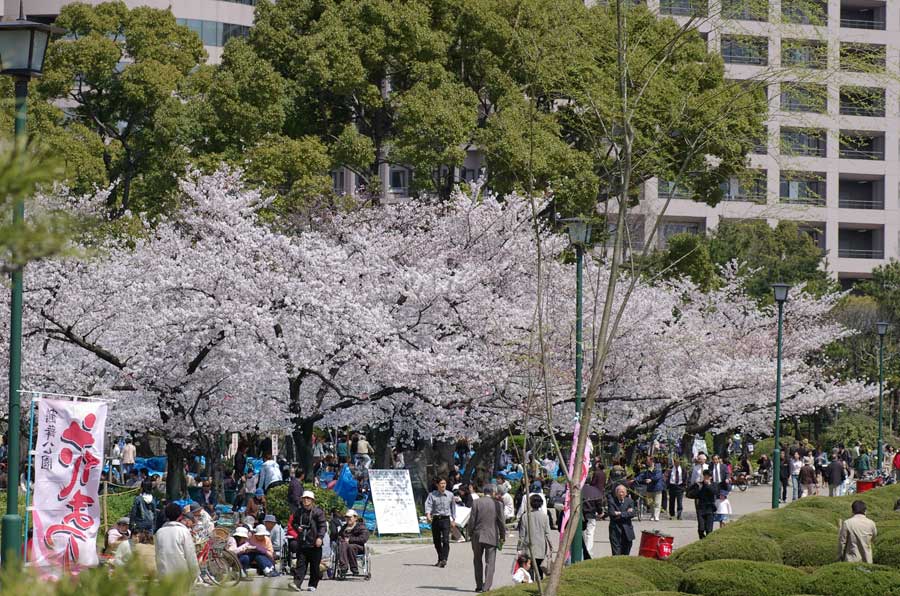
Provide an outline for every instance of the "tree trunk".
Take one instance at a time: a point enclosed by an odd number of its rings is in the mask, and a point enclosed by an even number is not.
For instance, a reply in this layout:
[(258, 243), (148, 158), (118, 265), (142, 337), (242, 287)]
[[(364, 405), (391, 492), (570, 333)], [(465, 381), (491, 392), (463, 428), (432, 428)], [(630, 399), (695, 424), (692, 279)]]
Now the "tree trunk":
[(166, 442), (167, 469), (166, 488), (166, 498), (170, 501), (179, 500), (184, 496), (186, 488), (184, 477), (184, 465), (186, 452), (181, 446), (170, 440)]
[(295, 457), (299, 467), (303, 470), (307, 478), (311, 478), (313, 470), (312, 440), (314, 429), (314, 421), (311, 419), (298, 419), (294, 418), (294, 428), (291, 434), (295, 453)]
[(371, 430), (366, 433), (367, 439), (374, 450), (373, 465), (372, 467), (378, 469), (389, 469), (393, 467), (393, 460), (390, 439), (392, 435), (392, 427), (389, 425), (383, 429)]
[(497, 433), (486, 437), (476, 446), (475, 453), (470, 460), (466, 468), (463, 478), (463, 482), (476, 482), (476, 488), (480, 487), (478, 483), (483, 484), (489, 482), (493, 472), (496, 452), (505, 435), (500, 433)]
[(443, 441), (435, 441), (431, 449), (434, 474), (435, 477), (439, 477), (448, 478), (453, 465), (453, 455), (455, 443)]

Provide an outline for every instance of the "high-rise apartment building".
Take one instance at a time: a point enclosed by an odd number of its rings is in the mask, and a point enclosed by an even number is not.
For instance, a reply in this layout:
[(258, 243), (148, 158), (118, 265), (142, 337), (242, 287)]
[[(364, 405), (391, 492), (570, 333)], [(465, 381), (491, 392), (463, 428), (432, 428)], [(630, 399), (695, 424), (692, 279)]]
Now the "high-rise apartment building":
[[(668, 237), (681, 232), (703, 233), (730, 219), (791, 220), (799, 222), (827, 254), (827, 267), (845, 286), (870, 275), (873, 268), (900, 256), (900, 53), (900, 0), (768, 0), (650, 0), (650, 8), (682, 22), (692, 15), (715, 15), (698, 26), (711, 49), (722, 54), (728, 79), (765, 80), (769, 103), (768, 134), (749, 158), (753, 176), (727, 184), (725, 201), (712, 208), (679, 195), (678, 187), (663, 219), (658, 246), (664, 246)], [(673, 190), (667, 181), (648, 182), (641, 208), (652, 213)], [(639, 237), (644, 230), (644, 216), (637, 215), (631, 224)]]
[[(144, 6), (171, 10), (179, 22), (186, 25), (198, 33), (207, 49), (210, 62), (218, 62), (221, 56), (223, 46), (228, 39), (235, 36), (246, 36), (253, 22), (256, 0), (124, 0), (129, 7)], [(76, 0), (24, 0), (24, 9), (27, 17), (31, 20), (43, 22), (50, 22), (54, 20), (63, 6)], [(3, 13), (7, 19), (15, 19), (19, 12), (19, 0), (4, 0)], [(90, 4), (99, 4), (104, 0), (78, 0)]]

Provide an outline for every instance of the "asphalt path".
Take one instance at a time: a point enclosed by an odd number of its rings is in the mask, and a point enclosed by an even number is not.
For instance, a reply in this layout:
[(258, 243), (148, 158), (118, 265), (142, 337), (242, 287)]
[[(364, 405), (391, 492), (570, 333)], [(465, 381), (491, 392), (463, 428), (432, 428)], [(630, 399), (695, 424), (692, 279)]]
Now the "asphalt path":
[[(372, 559), (372, 578), (368, 581), (361, 578), (351, 577), (344, 581), (322, 579), (316, 593), (325, 596), (434, 596), (474, 593), (475, 586), (472, 549), (470, 543), (452, 543), (447, 568), (434, 567), (437, 558), (432, 543), (421, 544), (397, 543), (373, 540), (370, 544), (374, 552)], [(697, 540), (697, 525), (692, 501), (686, 500), (683, 520), (669, 520), (665, 514), (660, 522), (634, 522), (636, 533), (639, 537), (642, 530), (658, 530), (674, 536), (676, 548)], [(758, 486), (752, 487), (745, 492), (733, 491), (730, 497), (735, 517), (771, 507), (771, 485)], [(493, 588), (511, 584), (511, 573), (516, 553), (516, 541), (514, 531), (508, 538), (503, 550), (498, 554)], [(279, 593), (290, 592), (287, 577), (273, 578), (254, 578), (241, 586), (252, 588), (254, 593)], [(609, 556), (608, 523), (600, 521), (596, 528), (593, 555), (597, 557)], [(639, 538), (633, 546), (632, 555), (637, 555)]]

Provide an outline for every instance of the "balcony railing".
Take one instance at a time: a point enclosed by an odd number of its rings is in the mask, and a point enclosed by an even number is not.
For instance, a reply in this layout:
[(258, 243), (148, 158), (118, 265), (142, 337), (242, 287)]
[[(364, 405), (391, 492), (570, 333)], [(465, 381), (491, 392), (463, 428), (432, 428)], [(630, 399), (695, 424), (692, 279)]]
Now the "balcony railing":
[(839, 197), (839, 208), (855, 209), (884, 210), (884, 201), (876, 199), (855, 198), (847, 197)]
[(884, 249), (855, 249), (839, 248), (839, 258), (875, 259), (884, 259)]
[(884, 160), (884, 150), (850, 148), (840, 148), (840, 158), (849, 159), (876, 160)]
[(846, 28), (852, 28), (876, 30), (885, 30), (886, 21), (882, 19), (863, 19), (841, 18), (840, 22), (840, 26)]
[(724, 200), (736, 202), (749, 202), (757, 204), (766, 204), (766, 193), (762, 192), (738, 192), (738, 193), (725, 195)]
[(708, 8), (706, 4), (701, 3), (681, 2), (664, 2), (660, 2), (660, 14), (675, 16), (706, 16), (708, 12)]
[(805, 145), (790, 145), (786, 144), (783, 149), (784, 155), (791, 156), (826, 157), (826, 149), (823, 147), (817, 147)]
[(862, 106), (850, 104), (842, 104), (840, 107), (840, 114), (847, 115), (873, 117), (885, 117), (885, 110), (884, 106)]
[(780, 197), (780, 203), (814, 206), (826, 206), (826, 198), (819, 196), (797, 197), (789, 197), (784, 196)]
[(722, 54), (724, 62), (731, 64), (760, 65), (767, 65), (768, 61), (767, 56), (761, 55), (735, 54), (727, 53)]

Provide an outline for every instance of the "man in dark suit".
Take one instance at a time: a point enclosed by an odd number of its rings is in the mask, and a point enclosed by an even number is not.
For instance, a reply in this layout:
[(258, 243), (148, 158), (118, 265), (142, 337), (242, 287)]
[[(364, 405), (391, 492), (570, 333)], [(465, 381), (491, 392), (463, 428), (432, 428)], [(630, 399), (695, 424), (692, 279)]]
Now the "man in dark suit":
[(712, 463), (709, 468), (712, 474), (712, 484), (719, 490), (731, 491), (731, 479), (729, 474), (727, 465), (723, 463), (721, 459), (718, 455), (714, 455), (713, 458)]
[(495, 487), (487, 484), (483, 489), (483, 496), (473, 502), (467, 525), (473, 549), (476, 592), (486, 592), (491, 590), (498, 547), (505, 540), (506, 534), (503, 506), (496, 498)]
[(700, 486), (697, 499), (698, 505), (698, 531), (700, 540), (712, 532), (717, 506), (716, 502), (719, 489), (712, 481), (712, 470), (703, 470), (703, 481)]
[(674, 518), (681, 519), (683, 511), (683, 498), (686, 487), (686, 477), (685, 470), (679, 460), (675, 459), (672, 466), (669, 470), (666, 477), (666, 484), (668, 496), (668, 511), (670, 518)]
[(632, 519), (635, 513), (633, 500), (628, 496), (625, 486), (620, 484), (615, 489), (614, 494), (608, 499), (609, 535), (612, 555), (629, 555), (631, 550), (635, 535), (632, 523)]

